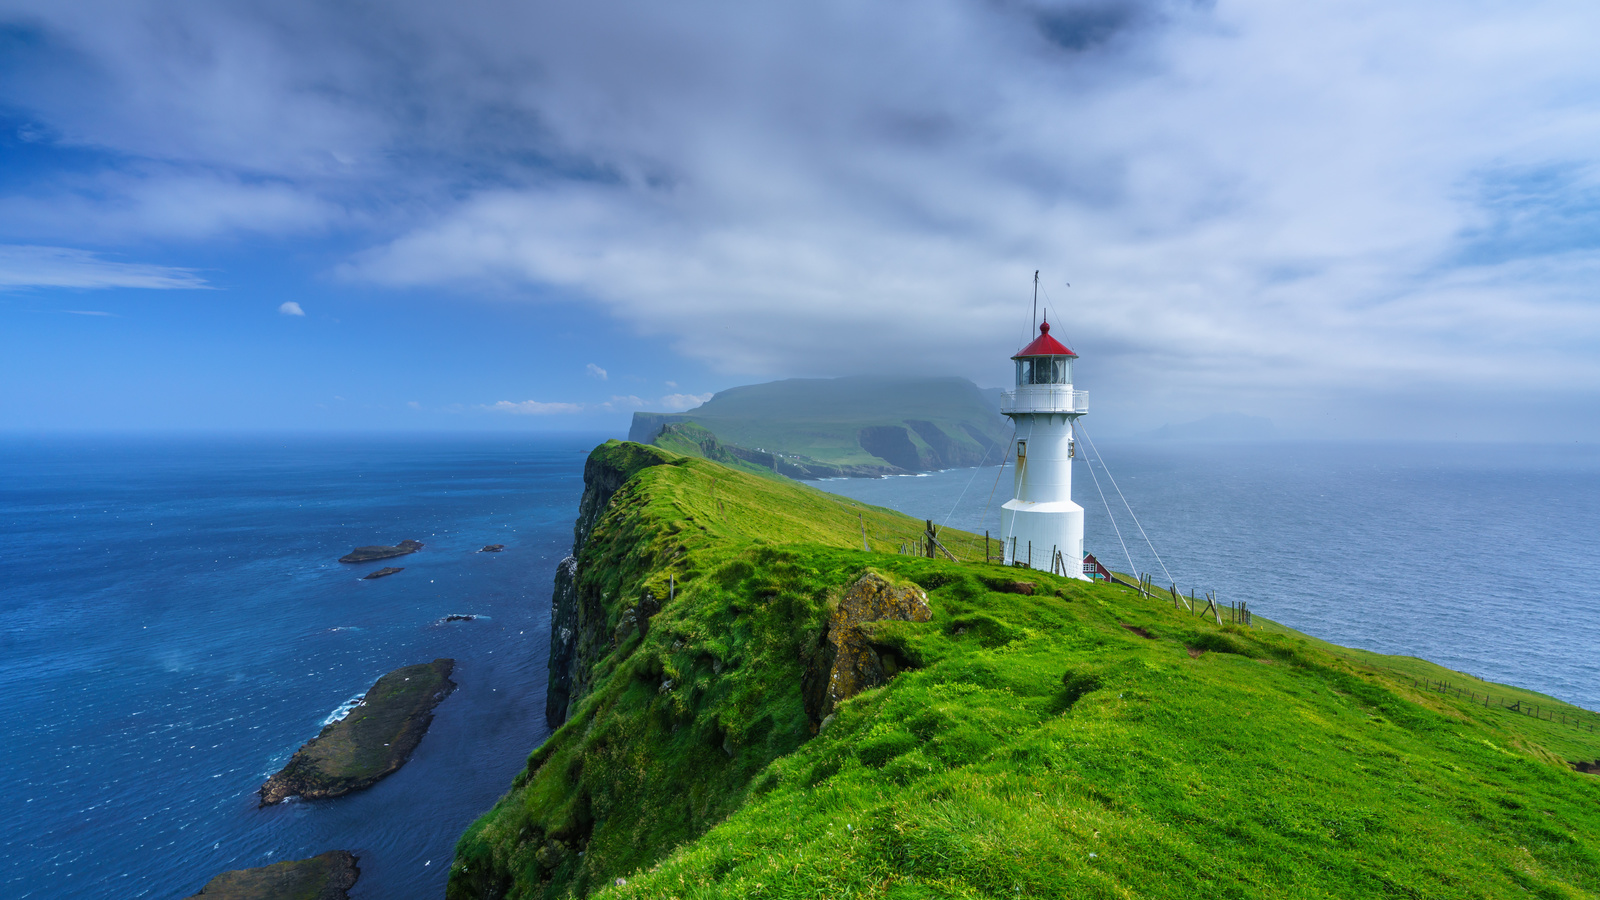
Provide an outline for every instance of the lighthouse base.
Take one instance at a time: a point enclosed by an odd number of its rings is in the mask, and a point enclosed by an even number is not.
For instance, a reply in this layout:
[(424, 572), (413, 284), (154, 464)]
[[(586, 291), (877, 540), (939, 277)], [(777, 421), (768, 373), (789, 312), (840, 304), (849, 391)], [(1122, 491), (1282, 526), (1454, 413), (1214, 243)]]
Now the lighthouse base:
[(1055, 571), (1073, 578), (1083, 579), (1082, 562), (1084, 555), (1084, 510), (1073, 501), (1042, 502), (1036, 503), (1014, 499), (1001, 506), (1001, 534), (1004, 541), (1004, 561), (1008, 564), (1018, 563), (1043, 571)]

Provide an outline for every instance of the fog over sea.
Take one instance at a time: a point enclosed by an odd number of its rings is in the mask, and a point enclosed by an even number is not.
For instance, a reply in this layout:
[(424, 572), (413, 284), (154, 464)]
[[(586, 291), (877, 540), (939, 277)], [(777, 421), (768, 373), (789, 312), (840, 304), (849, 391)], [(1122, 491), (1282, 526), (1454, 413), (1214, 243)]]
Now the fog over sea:
[[(0, 735), (12, 783), (0, 796), (0, 834), (7, 848), (0, 897), (187, 897), (218, 872), (347, 848), (362, 858), (353, 898), (441, 898), (455, 838), (505, 791), (527, 754), (541, 739), (552, 570), (569, 549), (585, 457), (601, 437), (436, 437), (66, 438), (0, 440), (0, 685), (9, 700)], [(1100, 450), (1178, 585), (1249, 602), (1261, 614), (1338, 643), (1425, 658), (1600, 709), (1600, 547), (1600, 455), (1594, 447), (1389, 444), (1102, 444)], [(432, 728), (407, 766), (369, 790), (328, 801), (257, 808), (255, 790), (336, 710), (389, 669), (441, 656), (455, 657), (458, 690), (438, 707)], [(969, 529), (995, 531), (1011, 477), (992, 466), (912, 477), (822, 482), (819, 487)], [(1081, 459), (1074, 494), (1088, 511), (1088, 547), (1115, 569), (1130, 568)], [(423, 540), (421, 553), (360, 566), (335, 561), (354, 545)], [(1129, 521), (1120, 518), (1135, 568), (1163, 576)], [(373, 582), (358, 577), (387, 564), (405, 571)], [(482, 616), (473, 622), (440, 623), (451, 612)], [(475, 552), (490, 542), (507, 545), (499, 555)]]

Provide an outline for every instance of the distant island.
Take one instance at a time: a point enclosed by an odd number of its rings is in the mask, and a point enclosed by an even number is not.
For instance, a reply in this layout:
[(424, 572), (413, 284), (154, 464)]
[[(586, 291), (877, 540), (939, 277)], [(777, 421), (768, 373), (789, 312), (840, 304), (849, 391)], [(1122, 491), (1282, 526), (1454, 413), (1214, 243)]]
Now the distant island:
[(262, 867), (229, 871), (216, 876), (188, 900), (318, 900), (347, 900), (349, 890), (360, 877), (356, 857), (349, 851), (333, 851), (303, 860), (285, 861)]
[(424, 547), (424, 543), (414, 540), (403, 540), (396, 546), (370, 546), (358, 547), (338, 560), (342, 563), (358, 563), (392, 558), (417, 552)]
[(966, 379), (949, 377), (893, 378), (863, 376), (831, 379), (795, 379), (738, 387), (720, 392), (703, 405), (687, 413), (634, 413), (629, 440), (660, 446), (680, 454), (711, 459), (742, 470), (771, 472), (799, 479), (896, 475), (1000, 462), (1011, 427), (999, 414), (998, 391), (984, 391)]
[(422, 739), (432, 721), (434, 708), (457, 686), (449, 679), (455, 665), (453, 659), (436, 659), (429, 663), (406, 666), (382, 676), (347, 716), (324, 727), (318, 735), (299, 749), (281, 771), (271, 776), (260, 789), (260, 806), (272, 805), (292, 796), (314, 799), (335, 797), (370, 786), (403, 766)]

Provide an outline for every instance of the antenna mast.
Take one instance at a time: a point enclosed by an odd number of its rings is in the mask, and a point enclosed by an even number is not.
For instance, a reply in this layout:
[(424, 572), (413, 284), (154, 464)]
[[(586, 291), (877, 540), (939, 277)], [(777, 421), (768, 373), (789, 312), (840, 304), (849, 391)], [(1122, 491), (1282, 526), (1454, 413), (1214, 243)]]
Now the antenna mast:
[(1033, 331), (1037, 331), (1038, 322), (1037, 305), (1037, 299), (1039, 280), (1039, 271), (1036, 269), (1033, 281), (1033, 327), (1030, 333), (1030, 339)]

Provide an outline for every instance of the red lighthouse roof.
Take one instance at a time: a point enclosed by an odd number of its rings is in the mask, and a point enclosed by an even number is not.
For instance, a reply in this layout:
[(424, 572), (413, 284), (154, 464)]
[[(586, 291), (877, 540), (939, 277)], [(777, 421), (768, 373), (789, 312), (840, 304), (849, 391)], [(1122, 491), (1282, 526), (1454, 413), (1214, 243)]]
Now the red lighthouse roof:
[(1078, 357), (1073, 351), (1049, 335), (1050, 327), (1048, 321), (1040, 324), (1040, 335), (1011, 358), (1015, 359), (1039, 356), (1063, 356)]

